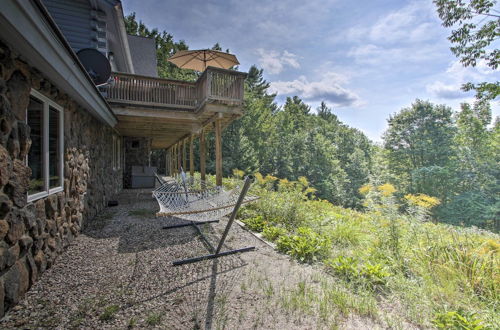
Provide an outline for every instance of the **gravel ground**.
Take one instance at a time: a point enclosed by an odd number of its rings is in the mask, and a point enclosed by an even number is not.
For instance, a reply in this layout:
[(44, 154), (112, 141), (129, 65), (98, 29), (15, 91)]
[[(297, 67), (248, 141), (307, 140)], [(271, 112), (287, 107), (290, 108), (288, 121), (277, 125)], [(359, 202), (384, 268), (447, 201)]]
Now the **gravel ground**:
[[(120, 195), (119, 206), (107, 209), (87, 226), (82, 233), (58, 259), (54, 266), (45, 272), (20, 303), (0, 321), (0, 328), (74, 328), (97, 329), (117, 328), (210, 329), (315, 329), (332, 326), (320, 322), (316, 313), (290, 308), (287, 298), (300, 281), (317, 282), (319, 277), (324, 276), (320, 270), (293, 262), (287, 257), (278, 253), (235, 223), (226, 242), (226, 248), (238, 248), (248, 246), (257, 246), (255, 251), (177, 267), (171, 266), (173, 260), (207, 253), (206, 248), (193, 228), (188, 227), (168, 230), (161, 229), (164, 224), (183, 223), (178, 219), (155, 218), (154, 214), (158, 208), (156, 202), (147, 194), (139, 196), (131, 192), (124, 192)], [(375, 328), (379, 326), (368, 319), (347, 316), (334, 322), (342, 328)], [(207, 225), (203, 229), (214, 245), (227, 222), (223, 219), (219, 224)]]

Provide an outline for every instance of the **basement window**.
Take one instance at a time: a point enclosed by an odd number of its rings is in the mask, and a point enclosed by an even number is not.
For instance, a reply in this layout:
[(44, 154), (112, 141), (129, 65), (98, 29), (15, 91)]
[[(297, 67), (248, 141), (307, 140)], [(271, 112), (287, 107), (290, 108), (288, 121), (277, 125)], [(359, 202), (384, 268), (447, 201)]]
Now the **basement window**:
[(32, 173), (30, 178), (28, 190), (28, 201), (32, 201), (63, 190), (63, 160), (64, 144), (63, 121), (63, 108), (36, 90), (31, 90), (30, 101), (27, 110), (27, 123), (30, 127), (31, 131), (30, 135), (32, 142), (30, 150), (27, 157), (27, 164), (31, 169)]

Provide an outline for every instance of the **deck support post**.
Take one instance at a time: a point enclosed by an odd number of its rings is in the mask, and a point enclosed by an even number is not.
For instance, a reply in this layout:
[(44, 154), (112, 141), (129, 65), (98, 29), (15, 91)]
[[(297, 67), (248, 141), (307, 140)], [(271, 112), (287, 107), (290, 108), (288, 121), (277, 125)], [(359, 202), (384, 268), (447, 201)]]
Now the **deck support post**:
[(171, 176), (170, 169), (170, 151), (169, 149), (165, 149), (165, 176)]
[(177, 172), (180, 173), (180, 170), (182, 165), (182, 161), (181, 142), (178, 142), (177, 146), (176, 144), (177, 154)]
[(216, 185), (218, 186), (222, 186), (222, 135), (221, 137), (222, 131), (222, 120), (220, 117), (215, 120), (215, 142), (216, 164)]
[(199, 150), (200, 154), (200, 170), (201, 180), (203, 183), (206, 179), (206, 150), (205, 131), (203, 127), (200, 133), (200, 142), (199, 140), (200, 146)]
[(185, 173), (187, 171), (187, 167), (186, 165), (187, 161), (186, 154), (186, 146), (187, 142), (188, 141), (184, 140), (182, 142), (182, 166)]
[(189, 170), (191, 178), (195, 177), (194, 176), (194, 151), (193, 147), (194, 137), (193, 135), (190, 136), (189, 153)]

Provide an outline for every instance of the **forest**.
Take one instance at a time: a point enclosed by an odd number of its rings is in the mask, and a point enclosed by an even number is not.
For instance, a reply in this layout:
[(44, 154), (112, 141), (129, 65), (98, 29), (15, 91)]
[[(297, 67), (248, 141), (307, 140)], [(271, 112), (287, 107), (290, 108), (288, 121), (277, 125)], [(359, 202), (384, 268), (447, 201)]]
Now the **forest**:
[[(324, 102), (314, 110), (298, 96), (288, 97), (282, 106), (276, 102), (276, 95), (269, 92), (270, 83), (263, 78), (263, 69), (251, 65), (245, 84), (244, 116), (227, 127), (223, 134), (224, 175), (229, 176), (236, 170), (295, 181), (302, 177), (307, 178), (315, 197), (345, 208), (361, 211), (369, 208), (368, 194), (371, 188), (389, 185), (394, 188), (394, 195), (400, 212), (408, 211), (415, 201), (432, 200), (428, 218), (433, 221), (463, 226), (475, 226), (496, 232), (500, 231), (500, 119), (492, 117), (491, 103), (498, 95), (498, 83), (485, 83), (478, 86), (467, 84), (464, 89), (475, 89), (478, 95), (473, 104), (463, 103), (459, 109), (417, 98), (410, 106), (395, 111), (387, 120), (387, 128), (380, 143), (374, 143), (361, 131), (341, 122), (333, 109)], [(185, 41), (177, 41), (167, 32), (148, 27), (133, 13), (125, 17), (127, 33), (155, 38), (157, 46), (158, 72), (160, 77), (194, 81), (198, 76), (196, 72), (177, 68), (166, 60), (177, 51), (189, 48)], [(453, 26), (459, 19), (459, 8), (449, 8), (437, 1), (438, 9), (444, 25)], [(164, 150), (156, 150), (151, 158), (160, 169), (165, 158)], [(470, 64), (475, 60), (466, 48), (453, 50)], [(207, 172), (215, 172), (214, 153), (209, 149)], [(223, 50), (218, 43), (211, 48)], [(210, 134), (207, 145), (212, 146)], [(494, 62), (491, 69), (497, 69)]]

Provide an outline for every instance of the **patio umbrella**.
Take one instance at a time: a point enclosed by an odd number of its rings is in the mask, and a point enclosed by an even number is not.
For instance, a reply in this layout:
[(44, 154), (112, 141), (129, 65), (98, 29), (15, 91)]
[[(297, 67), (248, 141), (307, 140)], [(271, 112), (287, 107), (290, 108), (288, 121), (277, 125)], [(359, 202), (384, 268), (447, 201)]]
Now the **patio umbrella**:
[(190, 69), (202, 72), (209, 66), (226, 69), (228, 69), (235, 65), (240, 64), (235, 55), (219, 51), (207, 49), (201, 50), (180, 50), (167, 60), (182, 69)]

